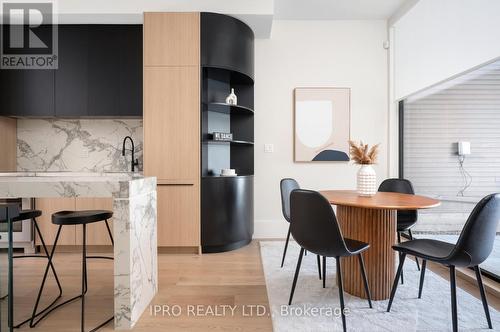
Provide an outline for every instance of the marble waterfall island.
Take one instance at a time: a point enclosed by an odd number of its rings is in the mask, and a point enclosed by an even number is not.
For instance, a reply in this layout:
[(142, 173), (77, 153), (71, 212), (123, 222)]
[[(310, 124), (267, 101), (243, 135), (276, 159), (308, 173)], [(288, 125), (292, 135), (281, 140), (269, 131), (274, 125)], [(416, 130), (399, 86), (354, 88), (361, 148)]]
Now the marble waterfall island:
[(153, 298), (158, 290), (157, 265), (157, 217), (156, 194), (156, 178), (127, 173), (79, 173), (63, 172), (45, 173), (24, 172), (20, 173), (0, 173), (0, 197), (8, 198), (13, 197), (31, 198), (76, 197), (113, 197), (114, 277), (114, 321), (115, 329), (132, 329)]

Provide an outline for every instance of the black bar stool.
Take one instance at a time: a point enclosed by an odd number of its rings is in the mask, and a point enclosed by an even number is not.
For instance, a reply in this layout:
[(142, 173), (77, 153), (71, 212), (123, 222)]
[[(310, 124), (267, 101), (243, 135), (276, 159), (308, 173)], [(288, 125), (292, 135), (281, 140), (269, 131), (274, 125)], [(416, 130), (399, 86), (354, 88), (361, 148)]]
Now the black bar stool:
[[(49, 253), (45, 243), (44, 239), (40, 230), (36, 219), (42, 215), (42, 211), (38, 210), (31, 209), (29, 210), (23, 210), (19, 211), (19, 216), (12, 218), (12, 222), (19, 222), (25, 220), (31, 220), (34, 226), (35, 231), (38, 235), (44, 252), (44, 254), (40, 255), (25, 255), (13, 256), (12, 259), (29, 258), (46, 258), (49, 260), (49, 264), (47, 265), (47, 269), (50, 268), (53, 273), (59, 290), (59, 294), (57, 296), (48, 306), (38, 313), (35, 317), (39, 316), (45, 312), (61, 298), (62, 294), (62, 288), (54, 266), (49, 258)], [(18, 328), (33, 319), (31, 317), (13, 326), (14, 328)], [(0, 220), (0, 223), (6, 223), (8, 220)]]
[[(87, 256), (86, 239), (86, 225), (90, 223), (105, 221), (107, 229), (112, 245), (114, 245), (114, 242), (108, 221), (112, 216), (113, 212), (105, 210), (85, 210), (81, 211), (60, 211), (52, 215), (52, 224), (59, 225), (53, 247), (49, 257), (49, 262), (46, 268), (45, 272), (35, 305), (30, 323), (30, 327), (34, 327), (51, 312), (60, 307), (81, 298), (81, 331), (84, 332), (85, 320), (85, 295), (87, 291), (87, 265), (86, 260), (89, 258), (108, 259), (113, 260), (113, 257), (95, 256)], [(49, 267), (52, 263), (52, 261), (60, 234), (62, 227), (68, 225), (82, 225), (83, 230), (82, 245), (82, 285), (81, 287), (82, 293), (53, 307), (42, 315), (36, 322), (35, 318), (41, 314), (37, 310), (46, 279)], [(90, 331), (92, 332), (96, 331), (113, 320), (113, 316), (95, 328)]]

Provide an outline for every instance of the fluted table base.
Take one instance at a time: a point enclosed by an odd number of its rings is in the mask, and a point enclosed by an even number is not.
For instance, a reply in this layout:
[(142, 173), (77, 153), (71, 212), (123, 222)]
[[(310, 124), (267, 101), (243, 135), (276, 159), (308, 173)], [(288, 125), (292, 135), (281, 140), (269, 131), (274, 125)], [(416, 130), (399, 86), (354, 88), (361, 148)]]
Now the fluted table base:
[[(370, 248), (363, 253), (369, 286), (370, 286), (371, 294), (373, 300), (384, 300), (389, 298), (391, 289), (395, 274), (395, 253), (392, 248), (396, 241), (396, 210), (380, 209), (370, 209), (339, 205), (337, 208), (337, 216), (344, 237), (362, 241), (370, 244)], [(367, 298), (364, 288), (358, 260), (356, 256), (341, 259), (341, 264), (343, 276), (344, 290), (348, 293), (355, 296), (363, 298)]]

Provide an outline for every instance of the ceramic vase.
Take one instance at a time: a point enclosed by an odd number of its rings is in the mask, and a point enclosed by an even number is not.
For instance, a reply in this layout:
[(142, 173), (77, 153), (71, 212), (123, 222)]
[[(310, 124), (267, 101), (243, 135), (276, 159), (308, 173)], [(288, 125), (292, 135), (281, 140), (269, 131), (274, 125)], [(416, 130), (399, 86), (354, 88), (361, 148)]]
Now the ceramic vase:
[(237, 105), (237, 97), (234, 92), (234, 90), (232, 87), (231, 92), (226, 98), (226, 103), (232, 105)]
[(377, 191), (376, 182), (376, 173), (372, 165), (361, 165), (361, 166), (357, 173), (357, 191), (360, 196), (371, 196), (375, 195)]

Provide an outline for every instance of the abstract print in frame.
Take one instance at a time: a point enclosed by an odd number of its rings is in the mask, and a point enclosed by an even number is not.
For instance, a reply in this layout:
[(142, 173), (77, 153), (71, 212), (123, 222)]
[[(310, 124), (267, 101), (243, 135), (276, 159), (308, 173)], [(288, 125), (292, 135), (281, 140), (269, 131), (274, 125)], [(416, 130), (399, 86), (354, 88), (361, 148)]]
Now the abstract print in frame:
[(295, 88), (294, 93), (295, 130), (294, 131), (294, 158), (295, 162), (322, 162), (349, 161), (349, 147), (348, 142), (350, 138), (350, 88)]

